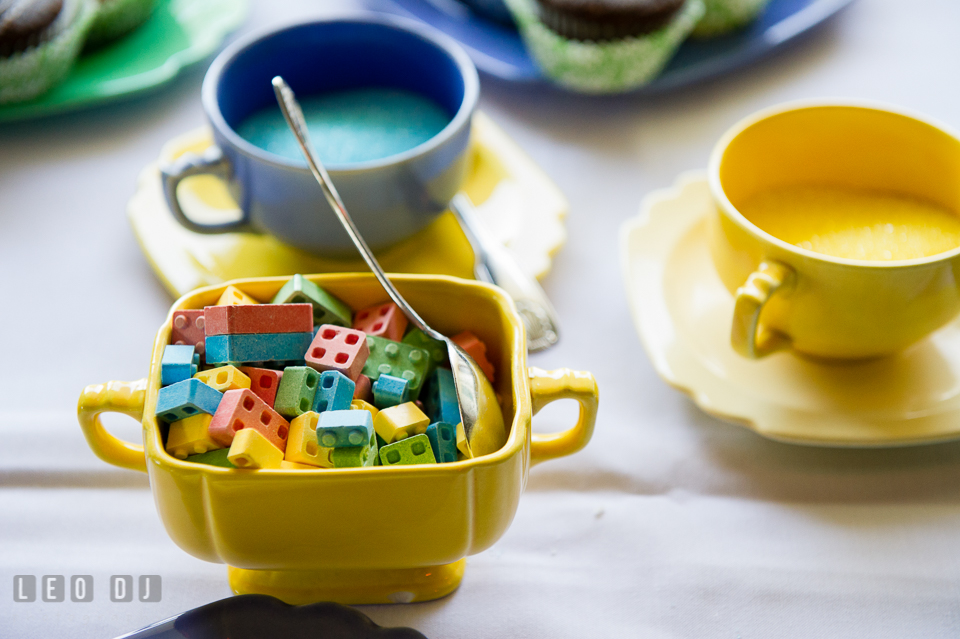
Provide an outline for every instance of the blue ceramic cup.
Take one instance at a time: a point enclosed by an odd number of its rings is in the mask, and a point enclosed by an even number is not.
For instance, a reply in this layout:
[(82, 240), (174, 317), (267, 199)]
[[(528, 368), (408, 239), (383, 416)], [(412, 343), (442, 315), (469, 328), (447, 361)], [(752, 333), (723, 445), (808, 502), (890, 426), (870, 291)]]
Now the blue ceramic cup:
[[(471, 119), (479, 97), (479, 80), (475, 68), (464, 51), (448, 37), (425, 25), (397, 17), (365, 14), (296, 24), (239, 40), (220, 53), (208, 70), (202, 88), (202, 104), (213, 130), (215, 144), (202, 157), (192, 153), (161, 169), (166, 200), (177, 221), (192, 231), (209, 234), (242, 231), (272, 234), (287, 244), (315, 253), (337, 255), (355, 250), (303, 160), (292, 160), (261, 149), (241, 137), (236, 129), (248, 116), (269, 105), (276, 105), (271, 79), (281, 74), (300, 99), (327, 92), (375, 87), (408, 90), (435, 101), (449, 115), (449, 122), (436, 136), (411, 149), (382, 159), (341, 165), (327, 164), (329, 174), (368, 244), (375, 249), (391, 245), (414, 234), (443, 212), (464, 178), (467, 167)], [(243, 212), (240, 220), (208, 225), (188, 218), (180, 207), (176, 188), (185, 177), (211, 173), (224, 179)]]

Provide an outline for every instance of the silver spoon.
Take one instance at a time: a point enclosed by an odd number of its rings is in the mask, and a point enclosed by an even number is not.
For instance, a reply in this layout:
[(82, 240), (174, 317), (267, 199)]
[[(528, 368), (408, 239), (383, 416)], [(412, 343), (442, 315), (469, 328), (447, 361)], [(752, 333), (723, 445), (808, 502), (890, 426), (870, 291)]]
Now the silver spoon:
[[(477, 455), (482, 455), (499, 449), (506, 441), (502, 420), (496, 429), (496, 416), (500, 415), (499, 409), (491, 412), (488, 407), (489, 399), (494, 397), (493, 391), (482, 371), (470, 356), (447, 337), (431, 328), (408, 303), (389, 280), (359, 232), (310, 141), (306, 124), (299, 104), (293, 92), (281, 76), (275, 76), (272, 81), (277, 100), (289, 127), (296, 138), (309, 167), (320, 185), (327, 200), (365, 261), (390, 297), (404, 313), (410, 322), (430, 337), (446, 344), (461, 414), (462, 423), (466, 437)], [(485, 416), (486, 431), (481, 438), (475, 429), (482, 408), (487, 408)]]

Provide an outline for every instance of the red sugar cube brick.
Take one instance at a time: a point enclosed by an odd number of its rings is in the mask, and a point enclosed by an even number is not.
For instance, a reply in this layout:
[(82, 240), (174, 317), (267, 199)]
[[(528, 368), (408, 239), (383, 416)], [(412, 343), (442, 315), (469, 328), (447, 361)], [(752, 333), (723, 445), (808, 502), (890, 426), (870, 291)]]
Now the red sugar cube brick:
[(205, 342), (205, 328), (204, 311), (200, 309), (174, 311), (172, 321), (170, 343), (174, 345), (193, 345), (196, 351), (203, 359)]
[(313, 332), (313, 308), (311, 304), (259, 304), (257, 305), (238, 305), (208, 306), (203, 310), (206, 336), (229, 334), (296, 333)]
[(494, 381), (494, 368), (492, 364), (486, 357), (486, 345), (473, 334), (469, 331), (465, 331), (451, 338), (453, 342), (459, 346), (470, 355), (479, 366), (491, 383)]
[(359, 399), (367, 401), (370, 398), (372, 389), (372, 382), (366, 375), (360, 374), (355, 381), (355, 386), (354, 399)]
[(367, 342), (367, 335), (361, 331), (327, 324), (320, 327), (305, 355), (306, 364), (319, 371), (335, 370), (343, 374), (352, 380), (357, 380), (369, 355), (369, 348)]
[(357, 312), (354, 318), (353, 329), (361, 331), (367, 334), (385, 338), (394, 341), (401, 341), (409, 321), (396, 304), (392, 302), (368, 307)]
[(248, 388), (226, 391), (208, 427), (208, 433), (213, 440), (225, 447), (231, 446), (235, 433), (247, 427), (256, 430), (280, 450), (284, 452), (289, 431), (289, 423)]
[(250, 389), (267, 404), (274, 409), (277, 391), (283, 372), (278, 370), (252, 367), (240, 367), (240, 370), (250, 378), (251, 382)]

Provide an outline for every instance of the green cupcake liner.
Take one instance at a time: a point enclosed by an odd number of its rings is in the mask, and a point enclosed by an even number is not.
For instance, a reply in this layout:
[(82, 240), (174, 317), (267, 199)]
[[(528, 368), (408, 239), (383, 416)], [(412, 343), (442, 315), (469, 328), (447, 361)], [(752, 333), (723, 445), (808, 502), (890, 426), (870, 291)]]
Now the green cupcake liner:
[(691, 32), (705, 11), (703, 0), (688, 0), (671, 22), (663, 28), (642, 36), (602, 42), (579, 41), (566, 39), (552, 31), (539, 20), (535, 0), (505, 0), (515, 19), (527, 48), (544, 73), (558, 84), (579, 92), (599, 94), (623, 92), (638, 88), (655, 79), (683, 41)]
[(88, 35), (86, 44), (87, 48), (94, 48), (117, 38), (131, 31), (142, 24), (149, 18), (157, 4), (157, 0), (105, 0), (102, 4)]
[(770, 0), (704, 0), (706, 9), (704, 16), (696, 26), (692, 35), (699, 38), (710, 37), (721, 35), (742, 27), (754, 19), (766, 6)]
[(44, 93), (64, 79), (72, 67), (84, 43), (87, 34), (97, 13), (98, 5), (97, 0), (66, 0), (57, 21), (63, 21), (62, 25), (55, 22), (53, 26), (55, 33), (51, 39), (27, 50), (0, 60), (0, 105), (28, 100)]

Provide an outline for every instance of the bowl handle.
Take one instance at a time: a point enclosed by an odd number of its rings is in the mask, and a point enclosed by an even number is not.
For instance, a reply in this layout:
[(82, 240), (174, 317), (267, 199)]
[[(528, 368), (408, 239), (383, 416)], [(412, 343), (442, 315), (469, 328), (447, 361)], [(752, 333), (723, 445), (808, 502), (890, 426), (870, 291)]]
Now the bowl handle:
[(85, 388), (78, 402), (78, 419), (88, 444), (94, 453), (101, 459), (111, 464), (124, 468), (146, 472), (146, 464), (143, 446), (121, 440), (108, 432), (101, 423), (100, 414), (106, 412), (122, 413), (140, 421), (143, 413), (147, 380), (143, 379), (133, 382), (110, 381), (106, 384), (90, 385)]
[(582, 449), (592, 437), (598, 408), (598, 386), (592, 373), (565, 369), (549, 371), (534, 367), (530, 367), (528, 372), (531, 384), (531, 396), (534, 415), (549, 403), (561, 399), (576, 399), (580, 404), (579, 418), (575, 426), (562, 432), (545, 434), (533, 433), (531, 444), (531, 463), (536, 464), (547, 460), (572, 454)]

